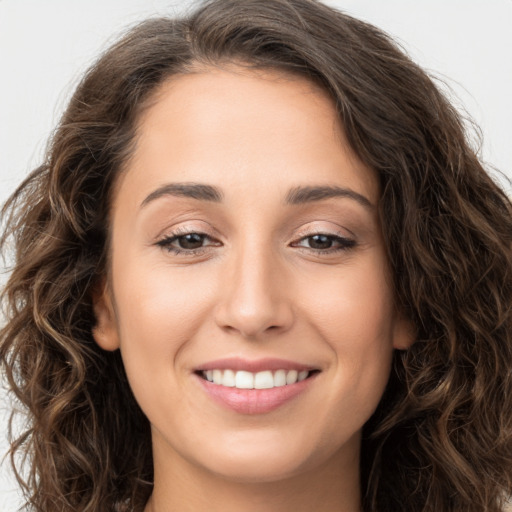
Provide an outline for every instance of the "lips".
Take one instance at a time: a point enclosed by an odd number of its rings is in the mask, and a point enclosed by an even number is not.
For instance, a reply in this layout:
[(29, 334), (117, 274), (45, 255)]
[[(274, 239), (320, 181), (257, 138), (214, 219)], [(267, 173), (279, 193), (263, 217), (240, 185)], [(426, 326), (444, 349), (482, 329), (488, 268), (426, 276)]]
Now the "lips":
[(312, 366), (283, 359), (262, 359), (254, 361), (237, 358), (228, 358), (209, 362), (200, 366), (194, 372), (205, 392), (216, 402), (238, 413), (245, 414), (261, 414), (270, 412), (302, 394), (311, 384), (321, 370)]
[(267, 370), (274, 371), (282, 369), (287, 370), (295, 370), (298, 372), (305, 370), (310, 371), (319, 369), (313, 366), (283, 359), (271, 358), (267, 358), (256, 360), (248, 360), (240, 358), (223, 358), (203, 364), (195, 370), (197, 372), (218, 369), (223, 370), (230, 369), (236, 371), (240, 370), (255, 373)]

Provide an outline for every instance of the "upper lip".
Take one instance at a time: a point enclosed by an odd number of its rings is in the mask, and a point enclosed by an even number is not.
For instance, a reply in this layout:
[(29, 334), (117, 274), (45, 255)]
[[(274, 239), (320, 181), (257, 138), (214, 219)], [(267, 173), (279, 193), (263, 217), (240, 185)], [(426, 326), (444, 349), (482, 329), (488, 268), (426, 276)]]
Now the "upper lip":
[(267, 370), (273, 371), (282, 369), (285, 370), (310, 371), (320, 369), (314, 366), (289, 360), (274, 358), (266, 358), (254, 360), (250, 360), (236, 357), (225, 358), (207, 362), (199, 366), (194, 370), (198, 372), (217, 369), (223, 370), (230, 369), (236, 371), (246, 371), (254, 373)]

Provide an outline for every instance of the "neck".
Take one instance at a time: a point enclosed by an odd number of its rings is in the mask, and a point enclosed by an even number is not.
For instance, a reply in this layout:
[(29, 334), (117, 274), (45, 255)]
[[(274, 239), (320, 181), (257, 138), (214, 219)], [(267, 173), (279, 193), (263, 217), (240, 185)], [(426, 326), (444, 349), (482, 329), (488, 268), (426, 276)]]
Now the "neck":
[(144, 512), (174, 512), (178, 511), (197, 512), (207, 510), (211, 512), (262, 512), (312, 512), (361, 512), (359, 472), (358, 460), (342, 461), (336, 457), (322, 465), (275, 481), (261, 482), (237, 482), (212, 473), (193, 465), (182, 459), (180, 464), (176, 464), (176, 459), (169, 464), (155, 459), (155, 473), (154, 490)]

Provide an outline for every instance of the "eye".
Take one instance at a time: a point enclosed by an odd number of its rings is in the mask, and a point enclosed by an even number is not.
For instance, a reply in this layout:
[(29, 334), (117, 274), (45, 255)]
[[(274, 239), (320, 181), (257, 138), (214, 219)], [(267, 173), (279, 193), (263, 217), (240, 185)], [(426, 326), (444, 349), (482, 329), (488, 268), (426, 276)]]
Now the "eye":
[(305, 236), (292, 245), (322, 254), (327, 254), (342, 251), (346, 251), (356, 246), (356, 241), (342, 236), (322, 233), (316, 233)]
[(191, 250), (199, 248), (203, 245), (206, 235), (197, 233), (191, 233), (175, 237), (175, 241), (177, 241), (181, 249), (186, 249)]
[[(188, 255), (195, 255), (206, 251), (209, 246), (219, 245), (220, 244), (205, 233), (177, 230), (156, 243), (159, 246), (175, 254), (180, 254), (184, 253)], [(214, 242), (204, 245), (205, 241), (209, 241)]]

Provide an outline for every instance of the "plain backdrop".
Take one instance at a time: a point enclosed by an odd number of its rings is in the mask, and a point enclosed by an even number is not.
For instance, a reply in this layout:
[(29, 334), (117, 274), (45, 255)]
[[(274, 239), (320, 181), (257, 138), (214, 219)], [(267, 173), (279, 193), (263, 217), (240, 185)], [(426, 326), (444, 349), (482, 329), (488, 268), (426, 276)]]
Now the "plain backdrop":
[[(83, 71), (94, 61), (96, 56), (126, 28), (147, 17), (176, 14), (190, 6), (190, 0), (0, 0), (0, 200), (1, 204), (26, 174), (41, 161), (46, 142)], [(512, 56), (512, 0), (431, 0), (427, 2), (415, 2), (408, 0), (326, 0), (326, 3), (377, 25), (397, 38), (414, 60), (435, 76), (447, 83), (452, 101), (467, 111), (482, 129), (483, 137), (482, 158), (490, 167), (499, 169), (512, 179)], [(7, 460), (0, 467), (0, 512), (14, 512), (21, 503)], [(0, 458), (7, 449), (7, 414), (11, 407), (4, 391), (0, 389)], [(508, 192), (512, 190), (506, 179), (495, 174)]]

